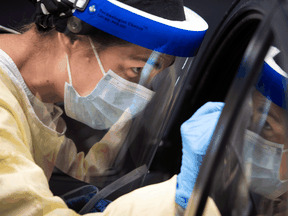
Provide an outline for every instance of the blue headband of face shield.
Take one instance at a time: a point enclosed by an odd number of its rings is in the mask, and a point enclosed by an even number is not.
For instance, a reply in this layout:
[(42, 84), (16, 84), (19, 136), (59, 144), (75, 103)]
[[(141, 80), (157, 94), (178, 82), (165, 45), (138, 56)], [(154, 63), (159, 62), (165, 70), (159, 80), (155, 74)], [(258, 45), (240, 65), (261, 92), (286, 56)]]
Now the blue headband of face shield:
[[(97, 28), (110, 34), (132, 43), (158, 52), (181, 57), (192, 57), (199, 48), (202, 42), (208, 27), (208, 25), (203, 18), (191, 10), (185, 7), (184, 8), (186, 19), (185, 21), (172, 21), (150, 14), (114, 0), (90, 0), (88, 4), (82, 7), (83, 11), (77, 9), (72, 15), (87, 23)], [(78, 2), (83, 2), (87, 3), (89, 1), (76, 1), (76, 9)]]
[(256, 89), (264, 96), (270, 100), (277, 105), (285, 109), (288, 109), (287, 98), (288, 88), (287, 90), (288, 80), (288, 74), (284, 71), (281, 68), (273, 59), (276, 55), (280, 53), (280, 50), (273, 46), (271, 46), (266, 56), (256, 85)]

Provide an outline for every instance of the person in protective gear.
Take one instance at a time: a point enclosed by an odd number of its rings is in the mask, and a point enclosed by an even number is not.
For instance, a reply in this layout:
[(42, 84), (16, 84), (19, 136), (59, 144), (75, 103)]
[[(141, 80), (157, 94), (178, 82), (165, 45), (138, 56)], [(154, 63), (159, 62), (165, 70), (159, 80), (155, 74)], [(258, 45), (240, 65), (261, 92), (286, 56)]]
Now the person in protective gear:
[[(22, 34), (0, 35), (0, 120), (1, 164), (0, 183), (2, 189), (0, 215), (78, 215), (75, 211), (69, 209), (62, 199), (53, 195), (49, 189), (48, 181), (55, 165), (63, 171), (75, 178), (89, 182), (90, 176), (100, 176), (108, 170), (118, 152), (131, 124), (131, 119), (145, 108), (154, 93), (148, 87), (153, 77), (175, 62), (177, 56), (188, 58), (193, 56), (201, 44), (208, 26), (204, 20), (191, 10), (183, 6), (182, 1), (112, 1), (37, 0), (32, 2), (36, 5), (35, 24)], [(102, 215), (173, 215), (176, 210), (175, 198), (176, 176), (168, 181), (140, 189), (119, 198), (108, 206)], [(73, 141), (65, 137), (66, 125), (61, 116), (62, 110), (53, 103), (63, 102), (67, 115), (95, 129), (110, 129), (103, 139), (93, 146), (85, 157), (83, 152), (78, 153)]]

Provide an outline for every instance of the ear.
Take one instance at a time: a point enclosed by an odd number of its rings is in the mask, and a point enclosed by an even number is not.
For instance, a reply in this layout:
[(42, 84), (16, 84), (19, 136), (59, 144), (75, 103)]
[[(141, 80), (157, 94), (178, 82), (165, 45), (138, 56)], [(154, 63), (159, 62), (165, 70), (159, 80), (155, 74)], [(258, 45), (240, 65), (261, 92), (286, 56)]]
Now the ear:
[(62, 48), (67, 54), (71, 54), (74, 51), (81, 47), (81, 40), (79, 39), (75, 41), (72, 43), (69, 37), (62, 33), (58, 32), (57, 34), (59, 43)]

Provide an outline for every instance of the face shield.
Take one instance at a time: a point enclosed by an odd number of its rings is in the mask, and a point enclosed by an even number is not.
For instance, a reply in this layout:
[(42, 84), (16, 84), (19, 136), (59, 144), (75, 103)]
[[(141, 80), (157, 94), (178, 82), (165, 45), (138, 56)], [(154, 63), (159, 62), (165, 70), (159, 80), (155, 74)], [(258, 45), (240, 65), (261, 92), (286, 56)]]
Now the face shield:
[[(194, 12), (187, 8), (184, 8), (186, 19), (185, 21), (173, 21), (152, 15), (117, 1), (91, 1), (86, 5), (80, 5), (80, 1), (76, 2), (76, 8), (78, 8), (68, 22), (68, 27), (72, 32), (84, 34), (90, 34), (96, 28), (127, 42), (127, 45), (118, 45), (118, 56), (111, 56), (111, 60), (115, 63), (107, 62), (103, 64), (91, 39), (90, 41), (103, 76), (96, 87), (86, 98), (80, 97), (72, 85), (71, 75), (69, 77), (71, 82), (64, 87), (67, 93), (65, 96), (65, 109), (68, 116), (90, 126), (95, 129), (107, 129), (117, 122), (121, 115), (125, 112), (130, 114), (132, 118), (142, 111), (154, 95), (152, 85), (154, 77), (162, 73), (168, 73), (174, 63), (189, 63), (197, 51), (202, 41), (208, 27), (205, 21)], [(122, 62), (118, 60), (122, 57)]]
[[(283, 59), (281, 55), (281, 51), (275, 46), (271, 46), (265, 58), (261, 71), (254, 89), (251, 90), (251, 116), (249, 125), (245, 131), (243, 151), (243, 163), (248, 184), (251, 191), (261, 200), (258, 206), (261, 212), (273, 211), (275, 213), (283, 213), (287, 211), (287, 199), (288, 183), (287, 160), (288, 153), (287, 120), (287, 92), (288, 76), (283, 67)], [(275, 203), (273, 207), (267, 204)]]
[[(54, 156), (44, 149), (45, 155), (58, 168), (74, 178), (94, 185), (104, 191), (100, 198), (107, 197), (112, 200), (142, 185), (165, 129), (165, 123), (168, 121), (181, 88), (187, 77), (194, 57), (198, 50), (208, 27), (207, 23), (198, 15), (184, 6), (186, 21), (172, 21), (146, 13), (117, 1), (100, 1), (92, 0), (85, 5), (78, 5), (81, 1), (75, 3), (78, 9), (74, 11), (73, 17), (68, 20), (68, 29), (73, 33), (88, 35), (96, 28), (127, 42), (123, 45), (108, 47), (104, 50), (116, 49), (111, 55), (115, 54), (118, 58), (106, 59), (93, 40), (89, 40), (101, 72), (102, 77), (93, 91), (86, 96), (80, 96), (73, 87), (73, 79), (65, 84), (66, 91), (64, 104), (67, 115), (74, 119), (87, 125), (94, 129), (92, 136), (83, 142), (74, 143), (69, 139), (63, 139), (61, 145), (57, 145)], [(96, 135), (102, 133), (101, 137)], [(75, 135), (79, 132), (75, 130)]]

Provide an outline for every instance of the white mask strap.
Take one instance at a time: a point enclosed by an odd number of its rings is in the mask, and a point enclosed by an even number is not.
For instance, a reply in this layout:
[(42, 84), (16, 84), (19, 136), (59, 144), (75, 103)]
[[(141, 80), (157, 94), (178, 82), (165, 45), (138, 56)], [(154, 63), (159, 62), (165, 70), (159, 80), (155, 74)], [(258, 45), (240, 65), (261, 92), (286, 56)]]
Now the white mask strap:
[(69, 82), (72, 86), (72, 79), (71, 74), (70, 65), (67, 53), (66, 55), (67, 63), (67, 67), (69, 79)]
[(104, 76), (106, 74), (102, 64), (100, 60), (99, 56), (93, 43), (90, 37), (89, 36), (89, 40), (95, 55), (101, 70)]

